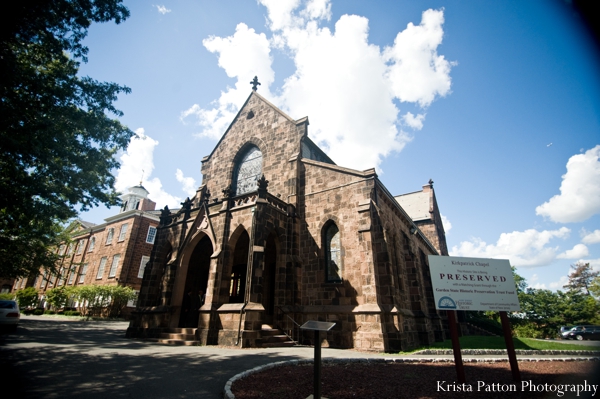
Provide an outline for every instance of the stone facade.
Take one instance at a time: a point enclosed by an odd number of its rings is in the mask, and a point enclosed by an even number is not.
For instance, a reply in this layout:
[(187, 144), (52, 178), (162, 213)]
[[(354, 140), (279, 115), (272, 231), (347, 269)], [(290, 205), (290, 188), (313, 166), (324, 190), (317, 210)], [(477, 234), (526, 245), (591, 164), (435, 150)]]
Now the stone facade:
[[(309, 320), (336, 322), (335, 327), (327, 333), (324, 345), (378, 351), (405, 350), (445, 338), (444, 323), (434, 306), (427, 254), (444, 254), (445, 246), (441, 224), (434, 224), (430, 232), (422, 231), (381, 183), (374, 169), (359, 171), (337, 166), (308, 137), (308, 118), (294, 120), (253, 91), (212, 153), (202, 160), (202, 184), (193, 198), (187, 200), (176, 213), (163, 208), (152, 255), (145, 272), (137, 309), (133, 312), (128, 337), (155, 337), (165, 328), (196, 328), (196, 336), (202, 344), (238, 345), (244, 347), (260, 346), (263, 324), (275, 325), (300, 342), (310, 340), (313, 334), (302, 334), (296, 327)], [(190, 303), (198, 303), (198, 312)]]

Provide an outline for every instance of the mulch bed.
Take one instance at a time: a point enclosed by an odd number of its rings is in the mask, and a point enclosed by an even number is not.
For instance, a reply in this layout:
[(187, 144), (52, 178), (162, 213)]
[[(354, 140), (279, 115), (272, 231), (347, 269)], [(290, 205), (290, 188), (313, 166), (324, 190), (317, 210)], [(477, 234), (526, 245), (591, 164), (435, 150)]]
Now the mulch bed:
[[(321, 395), (330, 399), (363, 398), (412, 398), (558, 398), (600, 398), (600, 388), (594, 397), (593, 392), (570, 392), (571, 384), (580, 385), (598, 385), (600, 378), (600, 361), (541, 361), (537, 362), (519, 362), (522, 383), (514, 382), (508, 362), (484, 363), (465, 363), (466, 385), (455, 383), (456, 373), (453, 363), (361, 363), (323, 364)], [(257, 373), (233, 383), (232, 391), (237, 399), (271, 398), (304, 399), (313, 393), (313, 364), (302, 364), (274, 368)], [(565, 395), (560, 395), (559, 391), (563, 391)]]

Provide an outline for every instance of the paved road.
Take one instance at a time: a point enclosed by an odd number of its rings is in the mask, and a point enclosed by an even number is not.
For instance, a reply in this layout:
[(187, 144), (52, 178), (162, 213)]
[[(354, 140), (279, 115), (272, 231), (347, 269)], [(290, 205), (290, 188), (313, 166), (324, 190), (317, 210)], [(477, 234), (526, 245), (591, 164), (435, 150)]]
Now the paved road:
[[(169, 346), (124, 338), (127, 322), (100, 322), (68, 321), (63, 318), (53, 318), (37, 316), (24, 316), (16, 333), (0, 335), (0, 386), (5, 393), (8, 386), (14, 398), (171, 398), (221, 398), (223, 389), (228, 379), (236, 374), (260, 365), (278, 361), (313, 357), (313, 349), (308, 347), (255, 349), (234, 349), (210, 346), (202, 347)], [(366, 354), (354, 351), (323, 348), (322, 356), (340, 358), (381, 357), (381, 355)], [(453, 357), (449, 356), (426, 356), (430, 358)]]
[[(257, 366), (277, 361), (313, 357), (313, 349), (309, 347), (257, 349), (233, 349), (217, 347), (188, 347), (163, 345), (125, 338), (126, 322), (87, 322), (32, 316), (24, 316), (16, 333), (0, 335), (0, 384), (4, 393), (9, 385), (15, 398), (221, 398), (223, 389), (228, 379), (239, 373)], [(361, 357), (370, 355), (353, 352), (323, 348), (323, 357)]]

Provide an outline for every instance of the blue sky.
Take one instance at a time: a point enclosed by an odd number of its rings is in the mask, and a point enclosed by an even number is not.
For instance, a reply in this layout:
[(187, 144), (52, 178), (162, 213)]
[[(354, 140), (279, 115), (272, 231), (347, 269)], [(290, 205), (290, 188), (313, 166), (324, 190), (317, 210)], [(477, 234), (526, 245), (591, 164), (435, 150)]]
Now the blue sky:
[[(133, 139), (127, 151), (119, 155), (123, 166), (115, 172), (118, 190), (139, 183), (143, 171), (143, 184), (160, 207), (175, 207), (201, 184), (201, 158), (209, 154), (251, 90), (250, 81), (256, 74), (262, 84), (258, 91), (294, 118), (310, 117), (309, 134), (339, 165), (359, 169), (376, 167), (382, 181), (394, 195), (420, 190), (429, 179), (433, 179), (439, 206), (446, 221), (447, 239), (452, 256), (507, 258), (534, 288), (561, 289), (573, 263), (584, 260), (600, 271), (600, 80), (598, 54), (573, 9), (559, 1), (532, 2), (512, 1), (340, 1), (314, 0), (182, 1), (158, 2), (124, 1), (132, 16), (122, 24), (93, 25), (88, 34), (89, 62), (81, 66), (81, 74), (129, 86), (133, 93), (121, 96), (116, 105), (125, 113), (121, 120), (144, 139)], [(81, 215), (82, 219), (97, 223), (118, 211), (101, 207)]]

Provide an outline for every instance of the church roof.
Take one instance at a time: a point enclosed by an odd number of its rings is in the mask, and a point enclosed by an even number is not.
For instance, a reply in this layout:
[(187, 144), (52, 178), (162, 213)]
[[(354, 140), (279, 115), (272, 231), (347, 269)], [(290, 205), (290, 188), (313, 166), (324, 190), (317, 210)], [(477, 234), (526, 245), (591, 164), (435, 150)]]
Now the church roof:
[(430, 193), (422, 191), (418, 191), (416, 192), (400, 195), (394, 197), (400, 205), (411, 218), (414, 221), (418, 221), (431, 219), (430, 210)]

